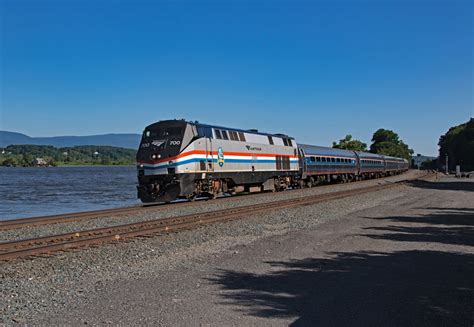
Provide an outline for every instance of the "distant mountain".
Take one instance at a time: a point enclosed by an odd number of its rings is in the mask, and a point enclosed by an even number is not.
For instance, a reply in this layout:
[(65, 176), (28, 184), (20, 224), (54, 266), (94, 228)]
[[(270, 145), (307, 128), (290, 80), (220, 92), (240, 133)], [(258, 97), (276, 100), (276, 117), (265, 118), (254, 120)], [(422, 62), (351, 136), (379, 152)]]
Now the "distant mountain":
[(85, 136), (68, 136), (46, 137), (31, 137), (24, 134), (14, 132), (0, 131), (0, 147), (5, 147), (9, 145), (22, 145), (26, 144), (41, 145), (51, 145), (57, 147), (69, 147), (83, 145), (90, 145), (111, 146), (134, 149), (138, 148), (140, 142), (141, 136), (140, 134), (109, 134)]

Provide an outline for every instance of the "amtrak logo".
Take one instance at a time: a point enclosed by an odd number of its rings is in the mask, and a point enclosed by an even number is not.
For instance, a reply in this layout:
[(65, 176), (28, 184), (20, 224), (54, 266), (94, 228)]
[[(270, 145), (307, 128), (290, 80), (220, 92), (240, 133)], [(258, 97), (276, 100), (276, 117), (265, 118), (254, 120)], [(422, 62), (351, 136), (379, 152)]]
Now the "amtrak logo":
[(225, 161), (224, 156), (223, 150), (220, 146), (218, 149), (217, 158), (218, 165), (221, 167), (223, 166)]
[(152, 142), (152, 146), (153, 145), (157, 147), (161, 146), (164, 142), (165, 141), (156, 140)]

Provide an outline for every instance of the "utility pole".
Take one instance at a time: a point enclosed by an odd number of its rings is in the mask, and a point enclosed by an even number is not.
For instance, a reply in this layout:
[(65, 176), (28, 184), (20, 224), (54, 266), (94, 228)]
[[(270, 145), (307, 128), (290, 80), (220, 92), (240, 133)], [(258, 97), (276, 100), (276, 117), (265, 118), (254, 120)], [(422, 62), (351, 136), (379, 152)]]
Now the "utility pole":
[(448, 158), (448, 154), (446, 154), (446, 175), (450, 174), (449, 173)]

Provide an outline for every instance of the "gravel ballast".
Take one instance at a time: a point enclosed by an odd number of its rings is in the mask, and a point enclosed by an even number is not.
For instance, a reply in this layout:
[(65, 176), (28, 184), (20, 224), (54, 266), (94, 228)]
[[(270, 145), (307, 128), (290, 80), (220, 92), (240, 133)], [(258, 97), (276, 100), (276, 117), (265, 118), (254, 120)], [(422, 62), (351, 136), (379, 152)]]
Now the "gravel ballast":
[[(394, 188), (314, 205), (281, 210), (262, 215), (164, 236), (141, 239), (55, 255), (51, 257), (1, 264), (2, 292), (2, 323), (9, 325), (17, 323), (32, 325), (93, 323), (98, 324), (110, 323), (124, 325), (134, 324), (193, 325), (205, 324), (286, 325), (296, 319), (295, 314), (268, 319), (268, 316), (251, 314), (236, 300), (227, 305), (229, 293), (216, 288), (216, 283), (210, 282), (222, 269), (238, 269), (257, 274), (276, 269), (263, 262), (270, 260), (282, 260), (297, 255), (303, 257), (312, 255), (314, 251), (334, 252), (362, 246), (350, 243), (360, 238), (361, 230), (338, 239), (344, 228), (363, 218), (363, 225), (373, 222), (367, 217), (382, 217), (425, 208), (446, 207), (474, 210), (471, 194), (454, 190), (433, 190), (401, 185)], [(373, 240), (364, 245), (372, 251), (387, 251), (393, 245), (378, 248)], [(445, 244), (445, 251), (466, 251), (462, 244), (455, 245)], [(405, 251), (413, 247), (412, 242), (399, 244)], [(423, 248), (436, 249), (431, 240), (427, 240)], [(309, 234), (318, 232), (318, 238)]]

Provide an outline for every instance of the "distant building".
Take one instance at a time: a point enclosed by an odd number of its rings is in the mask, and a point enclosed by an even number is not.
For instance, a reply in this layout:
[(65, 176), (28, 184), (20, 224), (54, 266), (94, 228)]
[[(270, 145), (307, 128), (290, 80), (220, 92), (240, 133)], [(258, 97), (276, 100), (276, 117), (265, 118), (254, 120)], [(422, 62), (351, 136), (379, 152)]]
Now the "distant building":
[(45, 160), (46, 159), (41, 158), (36, 158), (34, 159), (32, 164), (37, 167), (47, 167), (51, 165)]
[(437, 159), (437, 157), (425, 156), (420, 154), (416, 154), (418, 155), (412, 157), (413, 168), (421, 168), (422, 163), (429, 161), (431, 161)]

